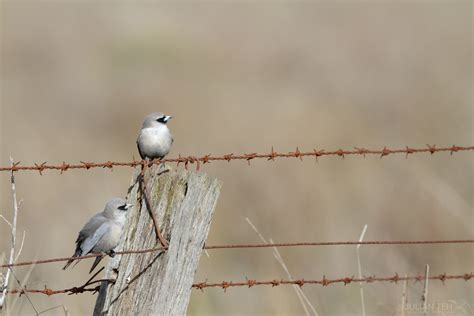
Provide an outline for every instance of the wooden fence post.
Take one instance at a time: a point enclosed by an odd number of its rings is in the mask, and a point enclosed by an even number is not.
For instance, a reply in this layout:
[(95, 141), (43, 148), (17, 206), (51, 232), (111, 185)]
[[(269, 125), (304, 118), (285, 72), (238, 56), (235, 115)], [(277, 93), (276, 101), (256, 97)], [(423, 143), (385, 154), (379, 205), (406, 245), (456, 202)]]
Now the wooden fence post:
[[(202, 173), (191, 172), (183, 170), (173, 171), (159, 175), (159, 167), (153, 166), (147, 170), (145, 177), (151, 203), (163, 235), (170, 242), (168, 251), (128, 255), (117, 255), (109, 261), (105, 279), (116, 279), (115, 283), (102, 282), (93, 315), (184, 315), (188, 306), (194, 275), (197, 269), (203, 246), (208, 234), (212, 217), (221, 188), (221, 182)], [(135, 204), (129, 214), (121, 242), (115, 251), (152, 248), (159, 246), (150, 216), (146, 208), (146, 203), (139, 190), (137, 179), (139, 172), (135, 172), (126, 202)]]

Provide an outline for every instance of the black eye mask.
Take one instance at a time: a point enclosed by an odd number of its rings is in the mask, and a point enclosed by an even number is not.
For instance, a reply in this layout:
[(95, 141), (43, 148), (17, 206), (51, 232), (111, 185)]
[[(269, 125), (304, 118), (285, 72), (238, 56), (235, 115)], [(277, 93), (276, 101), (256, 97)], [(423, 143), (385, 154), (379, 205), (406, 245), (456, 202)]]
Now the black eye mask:
[(159, 118), (155, 121), (162, 123), (162, 124), (166, 124), (167, 120), (166, 121), (166, 116), (164, 116)]
[(125, 204), (120, 206), (119, 205), (118, 209), (124, 211), (126, 211), (128, 209), (127, 204)]

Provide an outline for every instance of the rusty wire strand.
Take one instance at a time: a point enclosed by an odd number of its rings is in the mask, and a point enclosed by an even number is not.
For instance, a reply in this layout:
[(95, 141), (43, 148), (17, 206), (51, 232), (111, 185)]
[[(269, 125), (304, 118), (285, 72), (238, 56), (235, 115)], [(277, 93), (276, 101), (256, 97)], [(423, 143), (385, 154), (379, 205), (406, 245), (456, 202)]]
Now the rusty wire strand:
[[(355, 282), (357, 283), (362, 282), (368, 283), (377, 282), (387, 282), (396, 283), (400, 281), (408, 281), (413, 280), (419, 282), (425, 279), (425, 276), (421, 274), (414, 276), (400, 277), (397, 272), (395, 275), (386, 277), (380, 277), (372, 276), (360, 278), (349, 277), (334, 279), (327, 279), (324, 275), (322, 280), (309, 280), (301, 279), (291, 280), (277, 279), (265, 281), (260, 281), (252, 279), (248, 279), (245, 281), (236, 282), (230, 281), (232, 282), (225, 281), (218, 283), (207, 283), (207, 281), (193, 284), (192, 288), (203, 290), (204, 288), (215, 287), (221, 287), (225, 292), (228, 287), (240, 287), (244, 286), (249, 288), (258, 285), (270, 285), (273, 287), (281, 285), (297, 285), (301, 287), (307, 284), (312, 285), (318, 285), (327, 286), (332, 284), (341, 283), (345, 285)], [(443, 283), (447, 280), (462, 279), (466, 281), (470, 280), (474, 277), (474, 273), (467, 273), (459, 275), (448, 275), (446, 273), (429, 277), (430, 280), (441, 280)]]
[[(342, 284), (347, 285), (353, 283), (365, 282), (363, 283), (384, 282), (397, 283), (400, 281), (411, 281), (420, 282), (425, 280), (425, 276), (421, 274), (413, 276), (400, 277), (397, 272), (396, 275), (384, 277), (371, 276), (360, 278), (348, 277), (333, 279), (329, 279), (324, 276), (323, 279), (318, 280), (308, 279), (298, 279), (294, 280), (276, 279), (264, 281), (260, 281), (253, 279), (247, 279), (244, 281), (224, 281), (217, 283), (207, 283), (207, 281), (192, 284), (192, 288), (202, 290), (206, 288), (221, 288), (225, 291), (231, 287), (245, 287), (250, 288), (254, 286), (261, 286), (265, 285), (273, 287), (284, 285), (297, 285), (301, 287), (305, 285), (317, 285), (328, 286), (334, 284)], [(38, 289), (34, 289), (20, 288), (9, 290), (7, 294), (22, 294), (27, 293), (44, 294), (49, 296), (59, 294), (77, 294), (87, 292), (97, 292), (100, 286), (86, 288), (85, 286), (71, 288), (60, 290), (54, 290), (46, 287), (42, 290)], [(463, 280), (468, 281), (474, 278), (474, 273), (467, 273), (455, 275), (448, 275), (444, 273), (436, 276), (430, 276), (428, 280), (440, 280), (443, 284), (448, 280)], [(90, 285), (94, 283), (105, 282), (113, 283), (113, 280), (106, 279), (102, 279), (87, 283), (84, 285)]]
[[(142, 199), (144, 198), (145, 205), (148, 212), (152, 220), (157, 240), (158, 240), (163, 248), (167, 249), (169, 244), (167, 240), (162, 236), (158, 221), (152, 207), (151, 200), (149, 195), (147, 182), (145, 178), (146, 164), (143, 164), (140, 174), (138, 178), (140, 191), (142, 195)], [(165, 170), (157, 174), (158, 176), (169, 171), (170, 170)]]
[[(261, 248), (286, 247), (322, 246), (365, 245), (417, 245), (450, 244), (465, 244), (474, 243), (474, 239), (465, 239), (463, 240), (419, 240), (397, 241), (352, 241), (330, 242), (306, 242), (284, 243), (260, 244), (236, 244), (205, 246), (202, 248), (207, 250), (228, 249), (238, 249)], [(4, 264), (0, 265), (0, 268), (4, 268), (51, 263), (65, 261), (72, 259), (78, 260), (92, 258), (104, 255), (100, 253), (98, 254), (89, 254), (84, 256), (74, 257), (66, 257), (33, 261), (25, 262), (19, 262), (11, 264)], [(126, 254), (140, 254), (166, 250), (165, 246), (146, 249), (121, 251), (116, 252), (117, 255)]]
[[(258, 285), (270, 285), (273, 287), (281, 285), (294, 285), (303, 286), (309, 284), (314, 285), (318, 284), (323, 286), (327, 286), (332, 284), (341, 283), (345, 285), (355, 282), (357, 283), (362, 282), (368, 283), (377, 282), (389, 282), (396, 283), (400, 281), (411, 280), (418, 281), (420, 282), (425, 279), (425, 276), (420, 274), (415, 276), (400, 277), (397, 272), (394, 276), (384, 277), (371, 276), (362, 278), (349, 277), (334, 279), (328, 279), (324, 276), (322, 280), (307, 280), (303, 279), (291, 280), (277, 279), (265, 281), (260, 281), (252, 279), (248, 279), (245, 281), (236, 282), (230, 281), (232, 282), (225, 281), (218, 283), (207, 283), (207, 281), (193, 284), (192, 288), (203, 290), (204, 288), (215, 287), (221, 287), (225, 292), (228, 287), (240, 287), (244, 286), (249, 288)], [(470, 280), (474, 277), (474, 273), (467, 273), (459, 275), (448, 275), (446, 273), (429, 277), (430, 280), (439, 280), (444, 283), (447, 280), (462, 279), (466, 281)]]
[[(345, 150), (341, 149), (330, 151), (314, 149), (308, 152), (301, 152), (298, 147), (294, 152), (283, 153), (274, 151), (273, 146), (270, 153), (265, 154), (251, 153), (234, 155), (233, 153), (220, 156), (213, 156), (210, 154), (199, 157), (191, 156), (182, 156), (180, 155), (176, 158), (172, 158), (150, 161), (149, 165), (158, 165), (162, 163), (172, 163), (183, 164), (187, 170), (189, 164), (196, 164), (196, 169), (199, 170), (201, 165), (215, 161), (219, 161), (246, 160), (250, 165), (250, 161), (254, 159), (265, 159), (268, 161), (275, 161), (275, 158), (297, 158), (301, 160), (304, 157), (314, 157), (316, 158), (324, 156), (338, 156), (343, 158), (347, 155), (361, 155), (365, 158), (368, 155), (377, 155), (381, 158), (393, 154), (405, 154), (407, 158), (408, 155), (418, 153), (428, 153), (432, 154), (440, 152), (450, 152), (451, 155), (456, 152), (463, 151), (474, 151), (474, 146), (461, 146), (453, 145), (449, 147), (436, 147), (436, 145), (426, 145), (426, 147), (415, 148), (411, 148), (407, 146), (404, 148), (392, 149), (385, 147), (376, 150), (357, 147), (351, 150)], [(63, 162), (61, 165), (50, 165), (45, 162), (27, 166), (21, 166), (19, 162), (7, 167), (0, 167), (0, 172), (5, 171), (38, 171), (41, 176), (44, 170), (59, 170), (61, 174), (69, 170), (76, 169), (107, 168), (111, 170), (115, 167), (131, 167), (142, 166), (146, 163), (142, 160), (134, 160), (127, 162), (122, 162), (110, 161), (98, 163), (81, 161), (77, 164)]]

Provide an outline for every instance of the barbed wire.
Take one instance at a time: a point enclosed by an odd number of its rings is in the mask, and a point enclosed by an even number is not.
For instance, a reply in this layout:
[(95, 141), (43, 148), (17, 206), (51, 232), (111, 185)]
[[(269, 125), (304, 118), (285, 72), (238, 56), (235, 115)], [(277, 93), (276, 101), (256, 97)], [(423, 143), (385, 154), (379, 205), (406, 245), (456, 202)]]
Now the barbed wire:
[[(294, 152), (283, 153), (274, 151), (273, 146), (268, 154), (251, 153), (234, 155), (233, 153), (220, 156), (205, 155), (200, 157), (189, 156), (150, 161), (134, 160), (127, 162), (108, 161), (99, 163), (82, 161), (78, 164), (64, 162), (59, 165), (48, 164), (44, 162), (40, 164), (36, 163), (28, 166), (21, 166), (19, 161), (7, 167), (0, 167), (0, 172), (38, 171), (41, 176), (45, 170), (58, 170), (62, 174), (70, 169), (88, 170), (94, 168), (106, 168), (113, 171), (114, 167), (142, 167), (142, 176), (145, 167), (165, 163), (183, 164), (186, 170), (190, 164), (195, 164), (198, 171), (203, 164), (215, 161), (224, 161), (245, 160), (250, 165), (251, 161), (255, 159), (274, 161), (278, 158), (299, 158), (302, 162), (304, 157), (314, 157), (317, 161), (320, 156), (338, 156), (344, 159), (347, 155), (357, 155), (365, 157), (369, 155), (377, 155), (381, 158), (395, 154), (405, 154), (405, 159), (411, 154), (448, 152), (452, 154), (461, 151), (474, 151), (474, 146), (458, 146), (442, 147), (438, 148), (434, 145), (426, 145), (426, 148), (412, 148), (408, 147), (395, 149), (385, 148), (377, 150), (356, 147), (352, 150), (345, 150), (341, 149), (330, 151), (314, 149), (308, 152), (301, 152), (298, 147)], [(384, 282), (396, 283), (400, 281), (407, 281), (440, 280), (443, 284), (448, 280), (463, 280), (468, 281), (474, 278), (473, 272), (455, 275), (439, 274), (441, 275), (427, 277), (421, 274), (401, 277), (396, 272), (394, 276), (379, 277), (375, 276), (361, 277), (348, 277), (332, 279), (327, 279), (325, 275), (321, 280), (309, 279), (281, 279), (265, 280), (247, 279), (243, 281), (224, 281), (217, 283), (208, 283), (207, 279), (203, 282), (191, 284), (193, 289), (222, 288), (225, 293), (229, 287), (242, 287), (251, 288), (255, 286), (267, 286), (276, 287), (282, 285), (297, 285), (301, 287), (305, 285), (315, 285), (328, 286), (334, 284), (340, 284)], [(320, 246), (355, 245), (411, 245), (444, 244), (457, 244), (474, 243), (473, 239), (463, 240), (423, 240), (401, 241), (374, 241), (310, 242), (281, 243), (273, 244), (239, 244), (204, 246), (205, 250), (287, 247)], [(36, 289), (20, 288), (7, 290), (7, 294), (43, 294), (49, 296), (59, 294), (77, 294), (89, 292), (96, 293), (103, 282), (114, 283), (114, 280), (106, 279), (92, 280), (105, 268), (101, 268), (86, 283), (81, 286), (57, 290), (49, 289), (45, 285), (44, 289)], [(100, 253), (76, 257), (57, 258), (0, 265), (0, 268), (8, 268), (31, 265), (51, 263), (74, 259), (78, 260), (97, 257), (104, 255)], [(131, 250), (116, 252), (116, 254), (137, 254), (168, 250), (158, 230), (157, 235), (165, 246), (147, 249)], [(156, 219), (152, 217), (157, 230)], [(146, 184), (143, 185), (146, 193)]]
[[(349, 277), (329, 279), (324, 276), (321, 280), (307, 279), (297, 279), (291, 280), (277, 279), (262, 281), (254, 279), (247, 279), (244, 281), (224, 281), (217, 283), (207, 283), (207, 280), (203, 282), (193, 284), (191, 288), (203, 291), (206, 288), (220, 288), (225, 291), (231, 287), (245, 287), (250, 288), (256, 286), (267, 286), (276, 287), (282, 285), (297, 285), (301, 287), (305, 285), (320, 285), (324, 287), (335, 284), (341, 283), (345, 285), (362, 282), (366, 283), (383, 282), (397, 283), (400, 281), (411, 281), (420, 282), (426, 279), (433, 280), (438, 280), (444, 283), (449, 280), (463, 280), (468, 281), (474, 278), (474, 273), (467, 273), (455, 275), (448, 275), (445, 273), (427, 278), (422, 273), (415, 276), (400, 277), (396, 272), (395, 275), (383, 277), (371, 276), (361, 278)], [(114, 280), (108, 279), (104, 279), (93, 281), (90, 280), (82, 286), (69, 288), (61, 290), (54, 290), (46, 287), (43, 289), (36, 289), (20, 288), (9, 290), (7, 294), (22, 294), (26, 293), (43, 294), (49, 296), (59, 294), (79, 294), (87, 292), (98, 292), (100, 288), (100, 284), (94, 287), (86, 287), (93, 284), (105, 282), (114, 283)]]
[[(356, 283), (365, 282), (363, 283), (386, 282), (396, 283), (400, 281), (408, 281), (412, 280), (420, 282), (426, 279), (425, 275), (420, 274), (415, 276), (400, 277), (397, 272), (395, 275), (386, 277), (380, 277), (372, 276), (361, 278), (349, 277), (334, 279), (327, 279), (324, 275), (322, 280), (309, 280), (301, 279), (291, 280), (277, 279), (265, 281), (259, 281), (252, 279), (248, 279), (245, 281), (236, 282), (230, 281), (231, 282), (225, 281), (218, 283), (207, 283), (207, 281), (193, 284), (192, 288), (203, 290), (204, 288), (217, 287), (222, 288), (225, 292), (228, 287), (246, 287), (250, 288), (254, 286), (263, 285), (270, 285), (274, 287), (282, 285), (297, 285), (301, 287), (305, 285), (317, 285), (328, 286), (333, 284), (342, 283), (345, 285), (355, 282)], [(428, 277), (429, 280), (441, 280), (443, 283), (448, 280), (462, 279), (466, 281), (470, 280), (474, 277), (474, 273), (467, 273), (459, 275), (448, 275), (446, 273), (435, 276)]]
[[(241, 244), (213, 245), (206, 245), (202, 248), (208, 250), (227, 249), (239, 249), (262, 248), (285, 247), (297, 247), (320, 246), (334, 246), (367, 245), (411, 245), (456, 244), (463, 244), (474, 243), (474, 239), (464, 239), (460, 240), (419, 240), (397, 241), (351, 241), (329, 242), (305, 242), (283, 243), (279, 243)], [(15, 263), (11, 264), (4, 264), (0, 265), (0, 268), (7, 268), (30, 265), (43, 264), (66, 261), (73, 259), (78, 260), (98, 257), (104, 255), (100, 253), (82, 256), (74, 257), (66, 257), (49, 259)], [(160, 251), (164, 251), (168, 247), (154, 247), (156, 248), (120, 251), (114, 253), (118, 255), (129, 254), (140, 254)]]
[[(442, 152), (450, 152), (451, 155), (456, 152), (463, 151), (474, 151), (474, 146), (461, 146), (453, 145), (449, 147), (443, 147), (437, 148), (436, 145), (425, 145), (428, 147), (422, 148), (411, 148), (407, 146), (404, 148), (392, 149), (385, 147), (382, 149), (376, 150), (357, 147), (351, 150), (345, 150), (341, 149), (330, 151), (314, 149), (308, 152), (301, 152), (298, 147), (294, 152), (283, 153), (274, 151), (273, 146), (271, 152), (266, 154), (252, 153), (234, 155), (233, 153), (219, 156), (213, 156), (210, 154), (199, 157), (193, 156), (182, 156), (180, 155), (176, 158), (170, 158), (148, 162), (149, 165), (158, 165), (162, 163), (172, 163), (183, 164), (187, 170), (189, 164), (196, 164), (196, 170), (200, 169), (201, 164), (206, 164), (215, 161), (221, 161), (246, 160), (250, 165), (250, 161), (254, 159), (265, 159), (268, 161), (275, 161), (276, 158), (297, 158), (301, 160), (305, 157), (314, 157), (316, 158), (324, 156), (338, 156), (343, 158), (347, 155), (361, 155), (365, 158), (368, 155), (377, 155), (381, 158), (389, 155), (398, 154), (405, 154), (407, 159), (409, 154), (424, 153), (428, 153), (432, 154)], [(0, 172), (5, 171), (38, 171), (41, 176), (44, 170), (59, 170), (61, 174), (69, 170), (76, 169), (107, 168), (111, 170), (115, 167), (130, 167), (143, 166), (148, 163), (143, 160), (134, 160), (127, 162), (108, 161), (99, 163), (82, 161), (78, 164), (64, 162), (59, 165), (51, 165), (46, 162), (33, 164), (28, 166), (21, 166), (19, 162), (14, 163), (13, 166), (0, 167)]]

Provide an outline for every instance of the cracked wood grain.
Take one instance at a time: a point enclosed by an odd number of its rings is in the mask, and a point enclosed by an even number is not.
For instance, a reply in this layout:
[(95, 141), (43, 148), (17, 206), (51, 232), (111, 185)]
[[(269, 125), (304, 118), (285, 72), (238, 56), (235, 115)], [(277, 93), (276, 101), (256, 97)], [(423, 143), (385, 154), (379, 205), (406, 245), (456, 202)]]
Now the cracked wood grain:
[[(164, 237), (170, 242), (167, 252), (157, 253), (147, 253), (136, 255), (118, 255), (109, 260), (105, 279), (116, 279), (115, 283), (104, 282), (101, 286), (94, 310), (94, 315), (184, 315), (188, 306), (194, 276), (197, 269), (203, 246), (208, 234), (213, 214), (222, 184), (219, 180), (210, 177), (203, 173), (190, 172), (185, 170), (172, 171), (159, 175), (160, 166), (152, 166), (145, 174), (152, 206)], [(137, 171), (134, 175), (126, 202), (135, 204), (128, 215), (126, 230), (116, 251), (127, 249), (144, 249), (158, 246), (152, 221), (146, 207), (144, 197), (140, 194)]]

